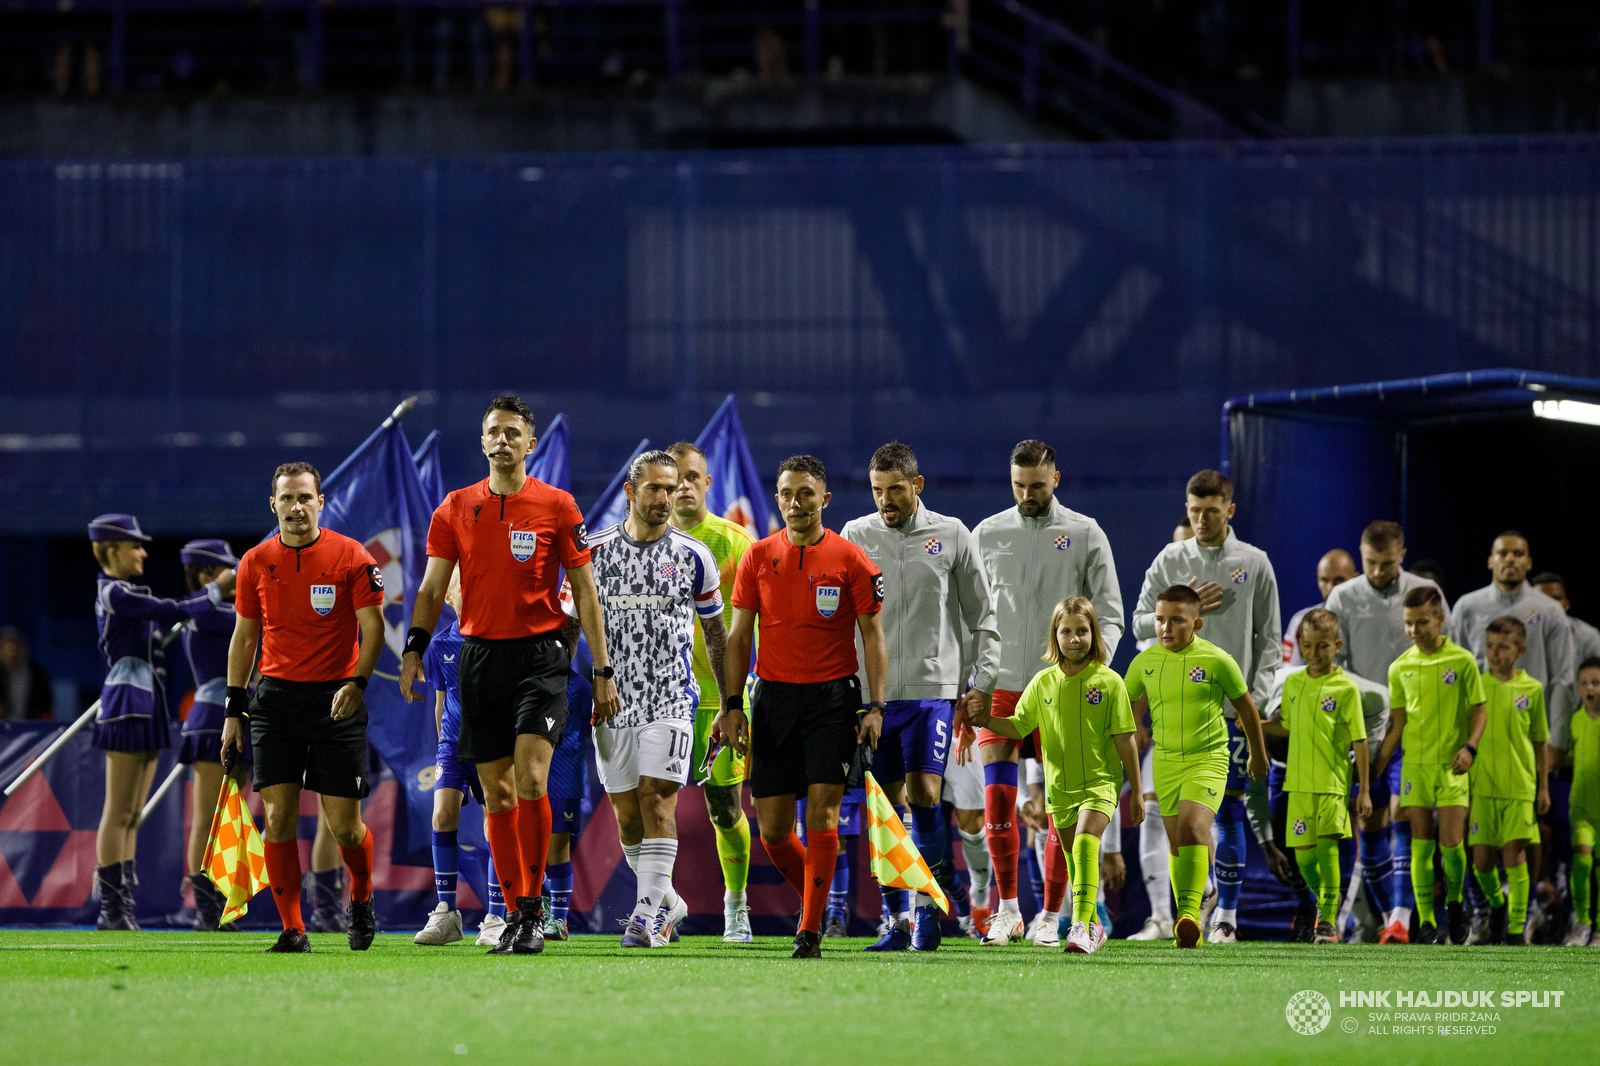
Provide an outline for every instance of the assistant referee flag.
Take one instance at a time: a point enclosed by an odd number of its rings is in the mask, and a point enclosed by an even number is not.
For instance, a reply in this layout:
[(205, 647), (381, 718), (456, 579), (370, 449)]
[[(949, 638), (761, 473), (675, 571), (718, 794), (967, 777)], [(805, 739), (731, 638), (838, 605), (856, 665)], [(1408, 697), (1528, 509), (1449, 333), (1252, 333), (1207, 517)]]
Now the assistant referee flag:
[(948, 900), (915, 845), (911, 842), (899, 815), (869, 770), (865, 775), (866, 810), (872, 875), (883, 887), (908, 889), (927, 894), (948, 914), (949, 908)]
[(217, 806), (201, 866), (227, 901), (220, 923), (225, 924), (245, 914), (249, 900), (258, 892), (271, 886), (265, 866), (263, 841), (244, 802), (237, 777), (228, 774)]

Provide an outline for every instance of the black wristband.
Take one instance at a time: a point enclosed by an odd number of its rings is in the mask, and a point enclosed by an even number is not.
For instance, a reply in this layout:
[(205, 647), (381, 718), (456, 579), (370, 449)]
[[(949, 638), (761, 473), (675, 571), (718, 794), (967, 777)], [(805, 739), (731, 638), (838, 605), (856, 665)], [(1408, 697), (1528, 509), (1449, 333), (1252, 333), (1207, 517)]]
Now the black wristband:
[(743, 696), (728, 696), (724, 702), (724, 710), (743, 710)]
[(1477, 747), (1470, 743), (1465, 743), (1461, 747), (1469, 752), (1470, 752), (1474, 759), (1478, 753)]
[(886, 704), (882, 701), (870, 701), (866, 707), (864, 713), (869, 713), (875, 709), (881, 713), (886, 712)]
[(235, 686), (227, 686), (225, 697), (225, 717), (243, 720), (248, 718), (248, 704), (249, 698), (247, 688)]
[(424, 654), (431, 640), (431, 632), (416, 626), (409, 628), (404, 648), (404, 654), (416, 653), (420, 656)]
[(355, 684), (360, 691), (364, 692), (367, 689), (369, 678), (360, 676), (355, 676), (350, 679), (351, 683)]

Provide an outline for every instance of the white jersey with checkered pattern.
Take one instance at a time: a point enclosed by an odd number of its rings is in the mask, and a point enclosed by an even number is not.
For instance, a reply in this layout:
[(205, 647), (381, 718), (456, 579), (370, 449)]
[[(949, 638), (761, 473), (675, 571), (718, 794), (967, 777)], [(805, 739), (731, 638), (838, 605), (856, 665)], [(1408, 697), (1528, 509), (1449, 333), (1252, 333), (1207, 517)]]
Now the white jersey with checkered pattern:
[(699, 541), (674, 528), (655, 540), (642, 543), (630, 538), (620, 522), (589, 537), (592, 565), (605, 624), (607, 648), (614, 671), (622, 711), (605, 725), (615, 728), (632, 727), (662, 720), (693, 721), (701, 693), (693, 671), (694, 617), (720, 618), (723, 610), (719, 567), (711, 550)]

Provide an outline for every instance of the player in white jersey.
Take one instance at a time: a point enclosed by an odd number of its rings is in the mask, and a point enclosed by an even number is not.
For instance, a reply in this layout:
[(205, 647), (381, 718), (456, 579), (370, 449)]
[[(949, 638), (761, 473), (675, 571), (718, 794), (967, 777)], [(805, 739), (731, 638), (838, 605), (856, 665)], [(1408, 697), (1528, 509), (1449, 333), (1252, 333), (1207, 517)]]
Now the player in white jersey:
[(1318, 604), (1300, 609), (1290, 618), (1285, 627), (1283, 639), (1284, 663), (1293, 668), (1305, 665), (1300, 650), (1298, 639), (1300, 623), (1311, 610), (1325, 606), (1332, 589), (1346, 581), (1359, 576), (1354, 561), (1348, 552), (1343, 549), (1331, 549), (1320, 558), (1316, 568), (1316, 578), (1321, 598)]
[(594, 729), (599, 775), (615, 813), (624, 852), (638, 879), (635, 907), (621, 940), (622, 947), (664, 946), (688, 909), (670, 883), (677, 850), (676, 793), (690, 778), (694, 741), (694, 718), (700, 694), (692, 663), (695, 618), (699, 618), (709, 661), (720, 679), (726, 640), (718, 564), (709, 547), (668, 524), (672, 495), (679, 481), (678, 463), (664, 450), (641, 453), (630, 465), (625, 489), (630, 509), (624, 521), (589, 536), (593, 567), (621, 705), (620, 712)]

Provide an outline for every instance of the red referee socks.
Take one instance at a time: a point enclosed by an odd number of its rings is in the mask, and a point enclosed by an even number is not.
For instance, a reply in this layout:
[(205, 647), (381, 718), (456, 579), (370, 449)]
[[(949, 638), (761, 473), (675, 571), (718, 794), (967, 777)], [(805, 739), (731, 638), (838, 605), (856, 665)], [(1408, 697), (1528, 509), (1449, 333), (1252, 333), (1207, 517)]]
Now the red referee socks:
[(803, 902), (806, 898), (806, 882), (805, 873), (807, 861), (806, 849), (802, 846), (797, 833), (792, 830), (788, 838), (775, 842), (763, 838), (763, 843), (774, 865), (796, 891)]
[(838, 850), (838, 834), (836, 830), (825, 831), (809, 830), (805, 850), (805, 890), (803, 894), (802, 928), (813, 933), (820, 932), (827, 900), (835, 869)]
[(1043, 868), (1045, 887), (1043, 909), (1053, 913), (1061, 912), (1070, 878), (1068, 862), (1053, 818), (1050, 818)]
[(301, 910), (301, 869), (297, 839), (281, 842), (263, 841), (265, 865), (272, 888), (272, 896), (285, 930), (297, 929), (303, 932), (305, 928)]
[(518, 836), (516, 807), (502, 811), (489, 813), (486, 820), (486, 835), (497, 876), (500, 881), (505, 900), (509, 909), (515, 910), (517, 896), (524, 895), (521, 882), (522, 874), (521, 850)]
[(364, 827), (364, 836), (362, 842), (355, 848), (340, 847), (340, 852), (344, 862), (352, 874), (351, 891), (352, 902), (363, 902), (371, 898), (372, 891), (372, 871), (374, 859), (374, 842), (369, 828)]
[(522, 895), (532, 897), (542, 894), (545, 867), (551, 840), (553, 817), (547, 794), (535, 800), (518, 799), (516, 827), (521, 850), (522, 867), (526, 881)]
[(1018, 885), (1017, 878), (1019, 843), (1016, 806), (1017, 784), (988, 783), (985, 787), (985, 830), (1000, 900), (1017, 899)]

